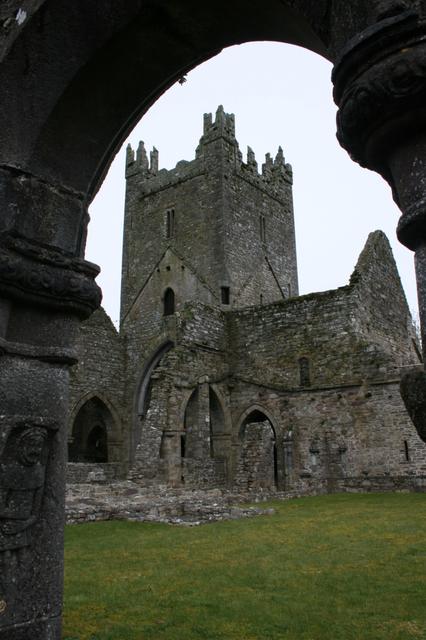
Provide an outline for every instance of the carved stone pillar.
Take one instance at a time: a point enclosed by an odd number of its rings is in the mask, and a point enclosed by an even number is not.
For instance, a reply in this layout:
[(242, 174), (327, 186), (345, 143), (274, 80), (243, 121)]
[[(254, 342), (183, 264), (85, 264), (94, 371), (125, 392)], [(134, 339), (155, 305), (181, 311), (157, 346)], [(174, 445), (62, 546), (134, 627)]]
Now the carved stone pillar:
[[(375, 22), (347, 43), (337, 60), (333, 72), (334, 96), (339, 109), (337, 121), (339, 142), (359, 164), (380, 173), (390, 183), (394, 198), (402, 212), (397, 231), (399, 240), (415, 253), (416, 273), (424, 354), (426, 354), (426, 21), (413, 7), (413, 3), (398, 0), (376, 1)], [(426, 379), (423, 373), (409, 374), (400, 387), (408, 410), (421, 437), (426, 440)]]
[(87, 316), (100, 304), (100, 291), (94, 281), (99, 268), (74, 256), (81, 242), (82, 221), (85, 217), (82, 199), (76, 194), (65, 193), (26, 174), (2, 168), (0, 172), (0, 209), (2, 213), (0, 233), (0, 634), (1, 640), (59, 640), (62, 592), (64, 500), (68, 365), (76, 361), (72, 346), (79, 319)]

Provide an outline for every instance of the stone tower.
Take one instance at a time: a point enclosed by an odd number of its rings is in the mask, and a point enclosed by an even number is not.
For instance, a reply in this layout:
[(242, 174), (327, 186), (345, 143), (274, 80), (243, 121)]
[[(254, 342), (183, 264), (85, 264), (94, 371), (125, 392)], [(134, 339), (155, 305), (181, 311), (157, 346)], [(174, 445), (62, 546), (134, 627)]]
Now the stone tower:
[(213, 121), (212, 114), (204, 114), (204, 130), (193, 161), (180, 161), (173, 170), (158, 170), (158, 151), (154, 148), (148, 160), (144, 146), (141, 142), (135, 154), (129, 145), (126, 166), (126, 196), (122, 282), (121, 319), (122, 324), (135, 306), (143, 306), (146, 321), (150, 323), (160, 316), (181, 308), (184, 303), (197, 300), (228, 310), (278, 301), (298, 294), (297, 270), (292, 193), (292, 168), (285, 161), (280, 147), (274, 161), (268, 153), (260, 174), (253, 151), (249, 147), (245, 163), (235, 136), (234, 115), (225, 113), (220, 105)]

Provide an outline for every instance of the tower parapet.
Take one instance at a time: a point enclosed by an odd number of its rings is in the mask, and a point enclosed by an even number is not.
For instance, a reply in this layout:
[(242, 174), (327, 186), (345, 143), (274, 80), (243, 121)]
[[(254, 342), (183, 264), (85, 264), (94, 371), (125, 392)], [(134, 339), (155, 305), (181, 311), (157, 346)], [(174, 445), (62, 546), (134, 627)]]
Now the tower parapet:
[(216, 111), (215, 118), (213, 122), (212, 113), (206, 113), (203, 117), (203, 134), (199, 144), (202, 145), (215, 139), (220, 138), (227, 138), (229, 142), (236, 143), (235, 134), (235, 118), (234, 114), (225, 113), (223, 106), (220, 104)]
[(140, 141), (135, 154), (135, 152), (129, 143), (126, 150), (126, 179), (137, 174), (147, 178), (157, 175), (159, 163), (159, 151), (154, 146), (150, 154), (150, 158), (149, 162), (145, 147), (144, 142)]
[(141, 189), (140, 194), (152, 192), (204, 170), (206, 163), (213, 162), (225, 172), (229, 171), (230, 167), (240, 176), (274, 196), (283, 199), (287, 198), (293, 181), (292, 166), (285, 162), (283, 150), (280, 146), (274, 160), (271, 154), (267, 153), (260, 173), (254, 152), (251, 147), (247, 147), (247, 155), (245, 163), (235, 136), (235, 116), (225, 112), (221, 104), (216, 111), (214, 119), (212, 113), (205, 113), (203, 117), (203, 134), (196, 149), (195, 159), (191, 161), (180, 160), (174, 169), (169, 170), (163, 169), (159, 170), (159, 151), (154, 147), (150, 154), (149, 161), (143, 142), (140, 142), (136, 152), (128, 144), (126, 159), (126, 178), (138, 176), (138, 189)]

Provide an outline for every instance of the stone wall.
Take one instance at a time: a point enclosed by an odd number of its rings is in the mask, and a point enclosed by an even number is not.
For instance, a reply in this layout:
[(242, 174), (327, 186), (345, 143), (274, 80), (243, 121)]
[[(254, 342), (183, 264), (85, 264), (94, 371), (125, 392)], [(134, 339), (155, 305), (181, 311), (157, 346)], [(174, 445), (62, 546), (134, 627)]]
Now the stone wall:
[(77, 365), (72, 368), (70, 379), (70, 409), (68, 438), (72, 439), (73, 426), (79, 411), (84, 407), (85, 403), (96, 397), (101, 403), (110, 417), (108, 438), (109, 462), (117, 462), (122, 466), (126, 458), (127, 436), (123, 420), (124, 410), (125, 352), (123, 342), (109, 317), (101, 308), (93, 314), (86, 322), (82, 323), (77, 345), (79, 361)]

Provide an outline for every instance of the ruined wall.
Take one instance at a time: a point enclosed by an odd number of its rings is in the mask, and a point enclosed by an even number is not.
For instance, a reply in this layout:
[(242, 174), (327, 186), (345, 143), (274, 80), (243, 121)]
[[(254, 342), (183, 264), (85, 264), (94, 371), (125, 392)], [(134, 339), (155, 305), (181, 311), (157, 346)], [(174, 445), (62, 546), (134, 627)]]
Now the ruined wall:
[(111, 427), (108, 436), (109, 462), (120, 463), (120, 467), (123, 472), (123, 462), (126, 456), (123, 449), (127, 438), (126, 427), (122, 420), (124, 404), (125, 354), (123, 342), (109, 317), (104, 310), (100, 309), (81, 325), (77, 346), (79, 361), (71, 370), (70, 383), (70, 391), (69, 438), (72, 438), (72, 431), (75, 418), (85, 402), (93, 398), (99, 398), (105, 405), (111, 416)]
[(127, 421), (135, 431), (134, 444), (136, 450), (129, 477), (145, 483), (167, 482), (174, 486), (184, 483), (188, 486), (216, 486), (221, 483), (224, 475), (223, 465), (210, 455), (209, 425), (204, 418), (209, 415), (209, 397), (205, 409), (205, 416), (197, 406), (194, 428), (204, 424), (205, 434), (201, 432), (196, 436), (194, 442), (204, 442), (204, 448), (198, 451), (191, 451), (190, 436), (187, 432), (186, 455), (182, 457), (181, 438), (186, 432), (185, 425), (187, 405), (194, 391), (217, 379), (225, 378), (227, 372), (225, 352), (226, 347), (224, 315), (220, 310), (198, 303), (192, 303), (176, 314), (174, 328), (175, 346), (163, 356), (150, 376), (150, 392), (144, 415), (134, 415), (138, 392), (142, 382), (140, 375), (144, 365), (140, 352), (133, 350), (129, 353), (127, 371), (128, 381), (127, 408)]
[(300, 388), (300, 358), (306, 357), (309, 362), (311, 385), (332, 385), (355, 379), (362, 379), (367, 373), (366, 366), (375, 367), (374, 358), (369, 356), (367, 343), (363, 343), (354, 319), (356, 313), (355, 300), (350, 289), (343, 289), (305, 296), (259, 308), (236, 311), (228, 316), (231, 354), (231, 370), (234, 376), (248, 381), (262, 379), (266, 386), (283, 385), (289, 388)]
[[(255, 380), (258, 370), (262, 371), (262, 379), (265, 384), (285, 386), (290, 389), (305, 386), (319, 387), (358, 383), (366, 379), (382, 379), (391, 372), (398, 378), (400, 366), (414, 366), (419, 364), (410, 314), (388, 242), (382, 232), (375, 232), (369, 236), (349, 285), (335, 290), (312, 294), (254, 309), (246, 309), (228, 314), (228, 328), (232, 347), (231, 372), (237, 377), (247, 380)], [(306, 358), (309, 375), (309, 385), (301, 384), (301, 358)]]
[(236, 473), (234, 483), (237, 488), (243, 491), (251, 491), (260, 489), (273, 490), (277, 488), (276, 482), (275, 463), (275, 441), (274, 434), (268, 421), (260, 422), (248, 423), (240, 435), (240, 444), (238, 452), (238, 457)]
[[(388, 489), (393, 487), (422, 488), (426, 481), (426, 446), (419, 438), (407, 414), (399, 393), (398, 379), (379, 383), (336, 387), (332, 389), (304, 389), (297, 393), (281, 389), (272, 390), (259, 384), (255, 386), (237, 382), (232, 390), (231, 403), (233, 430), (233, 441), (236, 445), (236, 481), (240, 487), (242, 482), (247, 482), (247, 468), (243, 476), (241, 471), (245, 445), (240, 436), (241, 415), (254, 403), (271, 416), (276, 435), (278, 488), (292, 489), (308, 493), (313, 492), (351, 489), (372, 490)], [(268, 482), (268, 473), (265, 468), (264, 484)]]
[[(420, 488), (426, 475), (426, 445), (420, 441), (403, 406), (398, 389), (400, 364), (414, 367), (418, 363), (409, 314), (387, 241), (380, 233), (371, 234), (348, 287), (265, 305), (227, 312), (199, 301), (185, 304), (171, 316), (158, 318), (158, 324), (146, 325), (143, 306), (135, 305), (123, 325), (123, 346), (105, 314), (86, 324), (81, 347), (82, 359), (72, 385), (75, 397), (91, 384), (121, 399), (121, 418), (126, 436), (126, 447), (130, 461), (130, 478), (145, 486), (207, 487), (232, 486), (253, 490), (270, 487), (272, 471), (277, 489), (309, 493), (342, 489)], [(241, 418), (253, 405), (270, 417), (275, 435), (275, 457), (272, 467), (263, 461), (271, 458), (271, 438), (254, 422), (241, 440)], [(159, 347), (159, 358), (153, 369), (148, 366)], [(149, 385), (142, 405), (140, 399), (144, 382)], [(121, 394), (117, 381), (124, 382)], [(181, 266), (177, 258), (173, 268)]]
[(402, 285), (389, 242), (384, 233), (380, 231), (376, 231), (370, 234), (351, 277), (354, 293), (357, 297), (359, 310), (358, 317), (363, 332), (367, 339), (391, 355), (394, 360), (396, 366), (406, 366), (410, 364), (417, 364), (421, 363), (420, 346), (413, 325)]

